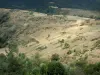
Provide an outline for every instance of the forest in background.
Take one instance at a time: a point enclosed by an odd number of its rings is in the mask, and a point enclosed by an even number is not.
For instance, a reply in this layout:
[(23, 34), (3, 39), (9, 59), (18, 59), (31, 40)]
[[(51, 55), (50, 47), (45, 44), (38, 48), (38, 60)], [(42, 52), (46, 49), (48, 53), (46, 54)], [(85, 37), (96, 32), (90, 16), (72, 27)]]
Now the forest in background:
[(0, 8), (13, 8), (26, 9), (30, 9), (39, 8), (37, 9), (41, 8), (39, 9), (47, 8), (48, 7), (50, 2), (52, 2), (54, 6), (56, 6), (60, 8), (71, 8), (80, 9), (95, 10), (100, 10), (100, 0), (1, 0), (0, 3)]

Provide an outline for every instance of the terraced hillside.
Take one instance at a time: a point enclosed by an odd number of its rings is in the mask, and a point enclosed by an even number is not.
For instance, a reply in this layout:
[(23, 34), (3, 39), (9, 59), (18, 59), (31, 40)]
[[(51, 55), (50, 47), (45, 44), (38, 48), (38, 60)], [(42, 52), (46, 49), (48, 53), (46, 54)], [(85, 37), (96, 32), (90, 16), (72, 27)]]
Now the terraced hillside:
[[(94, 63), (100, 61), (100, 24), (100, 20), (98, 20), (87, 18), (75, 16), (65, 15), (49, 15), (32, 11), (22, 10), (1, 9), (0, 9), (3, 12), (8, 12), (9, 16), (10, 16), (9, 20), (0, 25), (2, 26), (1, 28), (3, 29), (2, 34), (2, 35), (0, 33), (0, 37), (2, 36), (4, 32), (4, 31), (9, 33), (6, 33), (12, 36), (9, 37), (12, 38), (5, 41), (8, 43), (12, 40), (17, 40), (17, 42), (19, 46), (19, 51), (24, 53), (29, 57), (33, 55), (38, 52), (39, 53), (40, 53), (42, 58), (46, 58), (48, 59), (50, 58), (52, 54), (56, 53), (60, 55), (61, 57), (61, 61), (65, 63), (72, 62), (81, 58), (81, 59), (85, 59), (90, 63)], [(10, 34), (12, 33), (11, 32), (5, 31), (8, 26), (12, 32), (14, 32), (14, 34)], [(5, 48), (0, 48), (0, 53), (5, 53)], [(12, 30), (15, 30), (15, 32), (14, 31)]]

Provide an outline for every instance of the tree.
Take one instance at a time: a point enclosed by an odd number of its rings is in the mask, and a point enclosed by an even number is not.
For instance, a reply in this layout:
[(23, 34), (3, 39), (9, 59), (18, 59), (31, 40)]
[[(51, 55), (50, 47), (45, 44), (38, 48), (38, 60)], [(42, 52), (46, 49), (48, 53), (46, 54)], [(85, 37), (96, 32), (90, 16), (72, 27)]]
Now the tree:
[(64, 67), (60, 62), (56, 61), (51, 61), (48, 65), (47, 75), (64, 75), (65, 71), (65, 68)]

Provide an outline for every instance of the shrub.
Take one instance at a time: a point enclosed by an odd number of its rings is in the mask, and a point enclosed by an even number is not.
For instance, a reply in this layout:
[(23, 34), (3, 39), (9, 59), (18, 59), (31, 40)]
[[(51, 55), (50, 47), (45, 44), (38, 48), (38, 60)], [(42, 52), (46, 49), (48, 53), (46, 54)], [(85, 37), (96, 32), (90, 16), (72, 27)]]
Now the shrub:
[(14, 33), (15, 33), (17, 28), (16, 27), (18, 26), (14, 25), (13, 25), (8, 21), (10, 17), (9, 14), (10, 13), (6, 13), (1, 11), (0, 14), (0, 48), (2, 48), (6, 46), (7, 44), (8, 46), (8, 41), (10, 41), (14, 35)]
[(22, 64), (15, 58), (13, 58), (13, 59), (9, 61), (8, 70), (9, 73), (11, 74), (12, 73), (16, 74), (17, 73), (21, 75), (22, 74), (23, 64)]
[(60, 43), (60, 46), (63, 48), (61, 49), (66, 49), (70, 47), (71, 46), (67, 43), (66, 43), (64, 39), (60, 40), (58, 40), (58, 43)]
[(7, 40), (1, 37), (0, 38), (0, 48), (6, 47), (4, 46), (8, 43), (4, 42)]
[(11, 41), (13, 36), (14, 36), (15, 33), (17, 28), (15, 27), (17, 26), (12, 25), (8, 25), (6, 24), (1, 27), (0, 25), (0, 48), (2, 48), (6, 46), (7, 44), (8, 46), (8, 41)]
[(41, 46), (35, 49), (40, 51), (48, 48), (47, 47), (47, 46)]
[[(0, 75), (2, 73), (2, 75), (21, 75), (26, 71), (24, 69), (28, 67), (24, 65), (27, 65), (25, 64), (26, 62), (26, 57), (23, 56), (25, 55), (20, 53), (19, 55), (17, 48), (18, 49), (16, 44), (12, 43), (14, 44), (10, 44), (9, 47), (10, 48), (9, 51), (6, 51), (7, 55), (6, 53), (6, 56), (2, 54), (1, 53), (0, 57), (2, 57), (2, 59), (0, 59), (1, 62), (2, 60), (2, 64), (0, 66), (1, 70), (0, 71)], [(17, 50), (17, 51), (16, 52), (16, 50)], [(28, 62), (28, 61), (27, 60), (27, 62)], [(29, 65), (28, 64), (28, 66), (29, 66)], [(2, 72), (1, 71), (2, 69)]]
[(70, 45), (68, 43), (64, 43), (63, 48), (64, 49), (66, 49), (70, 47)]
[(95, 18), (96, 20), (100, 20), (100, 16), (96, 16)]
[(73, 64), (69, 66), (65, 64), (63, 64), (58, 61), (59, 59), (59, 55), (57, 54), (53, 54), (51, 58), (51, 62), (47, 63), (43, 61), (45, 60), (41, 59), (40, 60), (40, 56), (37, 52), (33, 59), (30, 59), (26, 57), (24, 53), (19, 53), (18, 50), (17, 45), (14, 43), (12, 43), (7, 46), (10, 48), (9, 51), (5, 52), (7, 53), (6, 55), (2, 54), (0, 54), (0, 75), (79, 75), (77, 74), (84, 75), (100, 75), (100, 63), (92, 64), (88, 64), (88, 66), (86, 61), (85, 58), (81, 58)]
[(64, 66), (59, 62), (57, 61), (53, 61), (49, 63), (48, 66), (47, 75), (64, 75), (65, 71), (65, 70)]
[(94, 48), (100, 49), (100, 40), (97, 40), (94, 44), (92, 49), (96, 49)]
[(40, 66), (40, 71), (41, 75), (47, 75), (47, 64), (43, 63), (41, 63)]
[(6, 57), (2, 52), (0, 55), (0, 73), (4, 73), (7, 69), (6, 61)]
[(18, 53), (18, 47), (16, 42), (12, 41), (8, 44), (9, 51), (12, 52)]
[(95, 63), (97, 64), (90, 64), (85, 67), (84, 70), (87, 75), (100, 75), (100, 63)]
[(8, 21), (10, 17), (9, 18), (9, 13), (1, 12), (0, 15), (0, 24), (1, 24)]
[(41, 68), (37, 67), (33, 69), (32, 74), (35, 75), (40, 75), (40, 69)]
[(52, 55), (51, 60), (52, 62), (53, 60), (58, 61), (60, 59), (58, 53), (57, 55), (56, 53)]
[(33, 56), (32, 57), (32, 63), (34, 67), (39, 67), (41, 63), (45, 62), (44, 61), (44, 60), (40, 58), (40, 54), (38, 53), (37, 53)]
[(68, 72), (68, 75), (85, 75), (83, 70), (81, 68), (74, 66), (75, 67), (71, 67)]
[(70, 66), (66, 64), (63, 64), (64, 68), (65, 68), (65, 72), (64, 75), (69, 75), (70, 73)]
[(58, 40), (58, 44), (59, 43), (63, 44), (65, 40), (63, 38), (62, 40)]
[(81, 58), (75, 62), (75, 66), (83, 68), (87, 65), (87, 63), (86, 59)]
[(70, 50), (68, 50), (67, 54), (71, 54), (73, 52)]

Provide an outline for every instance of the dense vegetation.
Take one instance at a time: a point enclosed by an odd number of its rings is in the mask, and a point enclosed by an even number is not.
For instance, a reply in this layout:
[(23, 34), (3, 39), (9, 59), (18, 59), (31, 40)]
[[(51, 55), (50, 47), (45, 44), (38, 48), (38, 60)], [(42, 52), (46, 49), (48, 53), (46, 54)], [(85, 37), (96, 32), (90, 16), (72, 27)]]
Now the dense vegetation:
[(47, 8), (49, 4), (49, 2), (54, 2), (55, 4), (53, 5), (55, 5), (62, 8), (74, 8), (85, 9), (96, 10), (100, 10), (100, 5), (99, 7), (100, 3), (100, 0), (29, 0), (31, 1), (27, 0), (16, 0), (18, 1), (12, 0), (7, 1), (9, 0), (2, 0), (0, 3), (0, 7), (7, 8), (19, 8), (23, 9), (28, 8), (28, 9), (39, 8)]
[(30, 58), (26, 57), (24, 53), (19, 53), (18, 51), (17, 44), (13, 43), (15, 42), (10, 42), (10, 44), (8, 46), (9, 50), (6, 50), (6, 55), (4, 54), (0, 54), (0, 75), (100, 75), (100, 63), (92, 64), (87, 64), (86, 62), (82, 61), (78, 61), (73, 64), (69, 65), (67, 64), (63, 64), (58, 60), (60, 59), (58, 54), (56, 54), (52, 55), (51, 60), (49, 61), (43, 60), (45, 59), (40, 58), (40, 55), (38, 53), (32, 57)]
[(10, 17), (8, 12), (2, 12), (1, 10), (0, 15), (0, 48), (2, 48), (6, 46), (9, 40), (10, 41), (11, 40), (13, 36), (16, 31), (17, 27), (16, 29), (16, 26), (8, 22), (10, 18)]
[(60, 7), (67, 8), (65, 7), (70, 8), (76, 8), (83, 9), (96, 10), (100, 10), (100, 6), (98, 5), (100, 5), (100, 1), (98, 0), (55, 0), (55, 3)]

